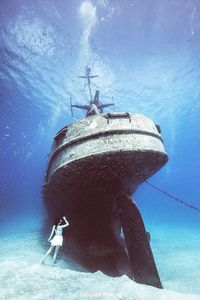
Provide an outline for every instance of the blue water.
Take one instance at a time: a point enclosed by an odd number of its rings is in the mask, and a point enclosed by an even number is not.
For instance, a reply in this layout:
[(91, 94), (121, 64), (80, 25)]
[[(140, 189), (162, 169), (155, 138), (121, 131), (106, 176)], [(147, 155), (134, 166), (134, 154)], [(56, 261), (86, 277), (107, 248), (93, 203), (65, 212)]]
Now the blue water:
[[(151, 118), (161, 126), (162, 135), (169, 158), (167, 165), (149, 180), (160, 188), (195, 206), (200, 207), (199, 171), (200, 167), (199, 151), (200, 147), (200, 85), (200, 2), (196, 0), (98, 0), (94, 1), (74, 0), (5, 0), (0, 0), (0, 168), (1, 172), (0, 183), (0, 220), (2, 229), (30, 222), (39, 222), (45, 218), (46, 214), (42, 201), (41, 192), (49, 152), (53, 138), (57, 131), (69, 123), (84, 116), (81, 111), (76, 110), (73, 119), (70, 112), (69, 99), (83, 103), (87, 102), (88, 94), (83, 81), (76, 76), (83, 74), (86, 64), (100, 77), (93, 80), (93, 90), (100, 89), (101, 100), (105, 102), (115, 100), (115, 111), (128, 111), (143, 114)], [(200, 214), (175, 202), (144, 183), (135, 193), (134, 198), (140, 208), (147, 226), (171, 226), (175, 228), (188, 228), (197, 232), (200, 224)]]

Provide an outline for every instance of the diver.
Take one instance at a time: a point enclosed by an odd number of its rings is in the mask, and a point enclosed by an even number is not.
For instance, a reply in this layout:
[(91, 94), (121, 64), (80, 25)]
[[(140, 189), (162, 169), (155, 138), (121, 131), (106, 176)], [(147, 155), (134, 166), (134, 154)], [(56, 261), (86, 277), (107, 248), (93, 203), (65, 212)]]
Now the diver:
[[(42, 264), (44, 263), (47, 257), (51, 252), (55, 247), (55, 249), (53, 259), (53, 263), (57, 262), (56, 261), (56, 258), (59, 250), (63, 243), (63, 238), (62, 233), (63, 229), (70, 225), (69, 224), (65, 216), (64, 215), (63, 219), (57, 218), (56, 218), (53, 226), (52, 229), (51, 233), (48, 240), (51, 244), (50, 248), (49, 249), (45, 255), (44, 260), (43, 258)], [(64, 219), (65, 222), (65, 224), (63, 225), (61, 225)], [(53, 236), (54, 234), (54, 238)]]
[(83, 105), (75, 104), (71, 104), (71, 108), (72, 107), (78, 108), (86, 110), (86, 117), (93, 115), (101, 115), (99, 114), (103, 113), (103, 108), (107, 107), (112, 106), (115, 104), (113, 103), (102, 104), (99, 99), (99, 90), (96, 90), (94, 98), (90, 101), (89, 105)]
[(93, 115), (100, 115), (100, 111), (97, 105), (91, 101), (89, 107), (88, 105), (88, 109), (86, 115), (87, 117)]

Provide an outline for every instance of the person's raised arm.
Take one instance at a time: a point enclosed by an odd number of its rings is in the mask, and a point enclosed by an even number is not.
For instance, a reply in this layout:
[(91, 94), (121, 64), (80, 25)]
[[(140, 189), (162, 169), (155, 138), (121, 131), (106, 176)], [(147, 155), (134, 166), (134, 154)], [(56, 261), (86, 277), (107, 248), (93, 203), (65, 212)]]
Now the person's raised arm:
[(61, 225), (62, 228), (64, 228), (68, 226), (69, 224), (69, 223), (64, 215), (63, 220), (64, 220), (66, 224), (65, 225)]
[(54, 233), (55, 228), (55, 224), (52, 228), (52, 230), (50, 236), (49, 236), (48, 240), (49, 242)]

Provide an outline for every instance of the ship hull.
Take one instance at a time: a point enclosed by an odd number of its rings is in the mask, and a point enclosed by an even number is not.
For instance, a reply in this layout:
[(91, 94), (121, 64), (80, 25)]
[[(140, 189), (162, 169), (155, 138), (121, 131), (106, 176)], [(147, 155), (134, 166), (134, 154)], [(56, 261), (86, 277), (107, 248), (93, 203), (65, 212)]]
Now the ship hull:
[[(76, 245), (71, 251), (73, 255), (78, 251), (75, 259), (89, 270), (94, 271), (99, 269), (109, 275), (115, 276), (124, 274), (141, 283), (162, 287), (153, 257), (142, 218), (138, 211), (137, 207), (128, 202), (126, 196), (118, 195), (130, 195), (143, 182), (159, 170), (167, 162), (168, 158), (164, 148), (159, 128), (152, 120), (141, 115), (126, 113), (107, 113), (109, 114), (94, 115), (73, 123), (63, 128), (55, 137), (48, 165), (43, 192), (44, 200), (51, 220), (56, 216), (66, 216), (70, 224), (68, 231), (68, 238), (67, 253), (70, 253), (69, 245)], [(125, 234), (125, 241), (120, 236), (121, 227)], [(139, 250), (134, 246), (136, 242), (139, 246)], [(146, 267), (142, 267), (144, 261)], [(132, 220), (131, 215), (135, 216)]]
[(57, 199), (63, 193), (67, 199), (68, 193), (71, 199), (77, 198), (81, 190), (89, 190), (95, 188), (107, 189), (118, 188), (123, 189), (128, 188), (135, 191), (137, 186), (156, 172), (166, 163), (168, 158), (164, 148), (162, 139), (155, 124), (149, 119), (143, 116), (139, 115), (121, 113), (116, 114), (112, 113), (109, 118), (107, 114), (99, 116), (92, 116), (72, 124), (60, 131), (55, 138), (46, 176), (46, 182), (44, 186), (44, 192), (45, 198), (55, 195)]

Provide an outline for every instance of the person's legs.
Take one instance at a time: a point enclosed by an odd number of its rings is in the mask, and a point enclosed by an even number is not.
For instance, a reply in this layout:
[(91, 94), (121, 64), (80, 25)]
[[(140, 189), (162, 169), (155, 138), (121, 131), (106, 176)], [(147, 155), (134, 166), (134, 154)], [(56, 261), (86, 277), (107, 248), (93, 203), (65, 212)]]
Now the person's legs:
[(48, 255), (49, 255), (54, 247), (55, 246), (50, 246), (50, 247), (45, 256), (42, 262), (42, 264), (43, 264)]
[(56, 245), (53, 259), (53, 263), (55, 263), (58, 251), (60, 247), (61, 246), (57, 246)]

